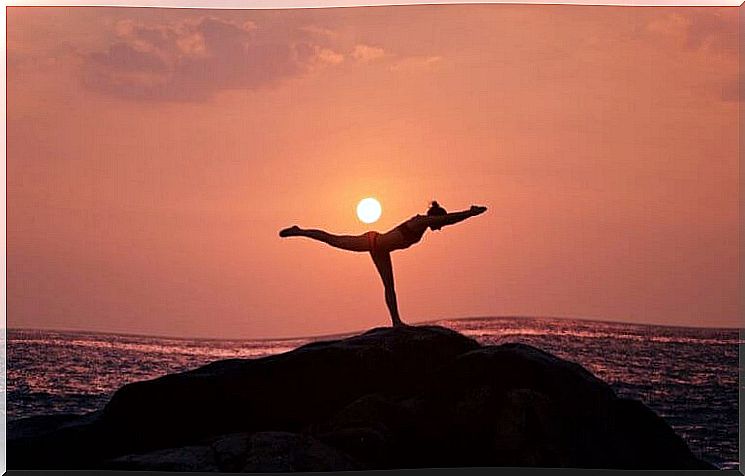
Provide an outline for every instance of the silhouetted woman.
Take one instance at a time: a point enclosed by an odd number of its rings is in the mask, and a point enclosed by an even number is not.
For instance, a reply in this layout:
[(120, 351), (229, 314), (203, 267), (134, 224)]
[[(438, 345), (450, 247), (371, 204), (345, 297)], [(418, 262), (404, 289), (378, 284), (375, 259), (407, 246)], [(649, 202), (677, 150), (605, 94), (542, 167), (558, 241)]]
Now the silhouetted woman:
[(279, 232), (279, 237), (301, 236), (317, 240), (340, 249), (357, 252), (369, 252), (384, 284), (385, 292), (385, 298), (394, 326), (404, 325), (399, 316), (395, 291), (392, 264), (390, 255), (391, 251), (405, 249), (420, 241), (427, 229), (439, 230), (443, 227), (457, 223), (485, 212), (487, 207), (473, 205), (469, 210), (458, 212), (449, 213), (434, 200), (425, 215), (416, 215), (387, 232), (382, 234), (375, 231), (371, 231), (361, 235), (335, 235), (322, 230), (308, 229), (302, 229), (296, 226), (284, 229)]

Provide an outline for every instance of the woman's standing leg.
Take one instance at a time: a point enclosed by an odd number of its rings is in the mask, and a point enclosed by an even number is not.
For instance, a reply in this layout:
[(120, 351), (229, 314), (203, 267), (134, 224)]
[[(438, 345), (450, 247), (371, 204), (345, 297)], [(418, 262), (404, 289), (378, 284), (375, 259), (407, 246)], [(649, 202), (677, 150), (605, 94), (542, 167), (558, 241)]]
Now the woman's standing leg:
[(385, 299), (392, 321), (393, 326), (399, 326), (404, 325), (400, 318), (397, 305), (397, 300), (395, 291), (392, 265), (390, 253), (386, 251), (371, 252), (372, 258), (377, 270), (380, 275), (384, 285), (385, 291)]

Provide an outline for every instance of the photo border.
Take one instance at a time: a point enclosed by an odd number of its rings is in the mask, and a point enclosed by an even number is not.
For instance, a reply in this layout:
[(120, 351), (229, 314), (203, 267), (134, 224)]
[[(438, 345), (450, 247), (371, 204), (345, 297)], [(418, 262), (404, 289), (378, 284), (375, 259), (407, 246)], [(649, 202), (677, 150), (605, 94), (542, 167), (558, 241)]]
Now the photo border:
[[(594, 1), (590, 0), (543, 1), (537, 0), (439, 0), (421, 1), (413, 0), (356, 2), (347, 0), (171, 0), (110, 0), (91, 3), (72, 0), (45, 1), (41, 0), (3, 0), (1, 35), (3, 46), (2, 78), (6, 93), (2, 98), (4, 114), (1, 138), (6, 146), (7, 104), (7, 9), (11, 7), (44, 6), (97, 7), (133, 7), (207, 9), (272, 9), (327, 8), (417, 5), (471, 4), (597, 5), (636, 7), (729, 7), (738, 8), (739, 99), (738, 104), (739, 132), (738, 140), (739, 162), (739, 205), (740, 257), (745, 249), (745, 195), (741, 192), (745, 181), (745, 151), (742, 140), (745, 130), (745, 111), (742, 104), (745, 99), (745, 68), (743, 42), (743, 0), (659, 0), (655, 1), (641, 0)], [(457, 474), (465, 476), (572, 476), (576, 475), (631, 476), (657, 476), (665, 474), (684, 474), (693, 476), (745, 474), (741, 465), (740, 469), (720, 470), (639, 470), (490, 467), (429, 468), (392, 470), (341, 471), (318, 473), (299, 472), (275, 474), (290, 474), (298, 476), (325, 474), (337, 476), (436, 476), (447, 474)], [(0, 471), (11, 476), (71, 476), (101, 474), (109, 476), (153, 476), (190, 474), (196, 476), (216, 474), (203, 472), (116, 471), (102, 470), (7, 470), (7, 319), (7, 148), (3, 147), (2, 239), (3, 255), (1, 264), (3, 272), (1, 340), (0, 353), (0, 412), (1, 418)], [(745, 300), (741, 295), (740, 299), (738, 409), (739, 419), (738, 450), (740, 465), (745, 459), (745, 441), (742, 430), (745, 424), (743, 383), (745, 379)], [(742, 291), (745, 284), (745, 269), (740, 261), (739, 272), (739, 287)], [(245, 474), (267, 474), (263, 473), (240, 473)]]

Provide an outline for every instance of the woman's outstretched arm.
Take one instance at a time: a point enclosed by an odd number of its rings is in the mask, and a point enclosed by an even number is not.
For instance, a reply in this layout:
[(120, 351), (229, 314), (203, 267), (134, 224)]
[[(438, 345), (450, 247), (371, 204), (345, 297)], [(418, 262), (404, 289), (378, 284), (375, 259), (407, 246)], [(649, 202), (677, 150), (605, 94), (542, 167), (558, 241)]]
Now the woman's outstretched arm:
[(467, 219), (484, 213), (487, 209), (486, 207), (473, 205), (469, 210), (448, 213), (444, 215), (438, 215), (421, 217), (422, 223), (434, 229), (438, 229), (442, 227), (458, 223)]

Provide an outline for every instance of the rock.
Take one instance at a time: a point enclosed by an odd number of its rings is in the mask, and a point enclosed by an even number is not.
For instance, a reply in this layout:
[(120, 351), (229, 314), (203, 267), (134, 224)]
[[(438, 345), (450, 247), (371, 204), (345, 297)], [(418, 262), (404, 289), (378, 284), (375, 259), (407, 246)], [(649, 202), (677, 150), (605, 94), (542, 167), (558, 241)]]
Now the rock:
[[(25, 426), (26, 419), (16, 421), (13, 430), (8, 430), (6, 445), (7, 463), (21, 469), (93, 469), (106, 452), (105, 435), (98, 420), (88, 421), (87, 417), (83, 416), (81, 424), (61, 425), (49, 432), (49, 427), (41, 429)], [(43, 422), (45, 426), (49, 423)]]
[(278, 432), (265, 432), (252, 435), (250, 439), (249, 450), (241, 472), (281, 472), (300, 471), (304, 472), (329, 471), (345, 471), (363, 469), (348, 456), (348, 455), (309, 436)]
[(131, 450), (138, 450), (179, 445), (198, 438), (238, 431), (284, 430), (295, 431), (311, 423), (322, 421), (342, 406), (370, 392), (409, 388), (422, 381), (438, 367), (462, 353), (478, 347), (476, 342), (453, 331), (439, 327), (384, 328), (376, 329), (348, 339), (312, 343), (287, 353), (256, 360), (229, 360), (217, 362), (195, 370), (125, 386), (116, 393), (103, 411), (103, 420), (125, 441), (136, 442)]
[(587, 444), (611, 433), (607, 426), (611, 402), (617, 398), (609, 386), (578, 365), (558, 358), (527, 345), (507, 344), (481, 348), (461, 355), (441, 370), (428, 389), (408, 401), (408, 406), (419, 409), (419, 422), (438, 422), (423, 427), (417, 435), (426, 451), (419, 459), (429, 458), (429, 448), (439, 448), (434, 454), (438, 456), (440, 465), (461, 466), (471, 461), (480, 466), (516, 466), (595, 467), (594, 449)]
[(144, 454), (129, 455), (113, 459), (105, 464), (108, 468), (118, 470), (194, 471), (247, 472), (259, 473), (276, 472), (292, 472), (341, 471), (361, 469), (348, 455), (309, 436), (285, 432), (260, 432), (252, 434), (234, 434), (215, 439), (208, 444), (161, 450)]
[(55, 415), (45, 415), (29, 417), (24, 419), (11, 421), (7, 422), (7, 432), (17, 438), (22, 438), (37, 437), (54, 432), (66, 427), (89, 423), (93, 419), (84, 415), (74, 414), (57, 414)]
[(215, 457), (221, 469), (226, 472), (240, 472), (245, 466), (248, 453), (252, 446), (250, 440), (252, 434), (242, 433), (223, 436), (217, 439), (211, 445), (214, 451)]
[(485, 347), (462, 354), (435, 374), (424, 391), (401, 402), (416, 416), (408, 418), (414, 422), (406, 438), (417, 443), (409, 448), (409, 458), (414, 466), (432, 465), (453, 467), (466, 466), (518, 466), (645, 469), (712, 469), (710, 465), (695, 458), (685, 444), (660, 417), (639, 402), (619, 399), (608, 385), (577, 364), (563, 360), (530, 346), (518, 344)]
[(379, 394), (365, 395), (344, 408), (326, 422), (314, 429), (319, 439), (345, 451), (362, 463), (367, 469), (404, 468), (411, 455), (410, 446), (417, 441), (411, 430), (417, 427), (415, 412), (394, 398)]
[(632, 469), (640, 465), (645, 468), (658, 469), (667, 469), (671, 467), (670, 458), (674, 458), (679, 462), (677, 468), (689, 468), (712, 469), (711, 465), (703, 463), (693, 456), (683, 439), (675, 433), (671, 427), (658, 415), (639, 401), (620, 398), (614, 401), (614, 410), (611, 422), (616, 437), (615, 442), (617, 450), (615, 456), (616, 467), (624, 469)]
[(213, 449), (209, 446), (185, 446), (187, 447), (165, 449), (145, 454), (128, 455), (116, 458), (106, 463), (107, 469), (141, 471), (145, 470), (152, 471), (219, 472)]
[(53, 468), (252, 472), (315, 471), (470, 466), (526, 466), (639, 469), (714, 469), (693, 456), (683, 440), (656, 414), (639, 402), (618, 398), (610, 387), (584, 368), (527, 345), (481, 346), (471, 339), (439, 326), (378, 328), (350, 338), (311, 343), (284, 354), (257, 359), (219, 361), (194, 370), (122, 387), (101, 412), (78, 420), (20, 422), (8, 434), (8, 468), (15, 469)]

